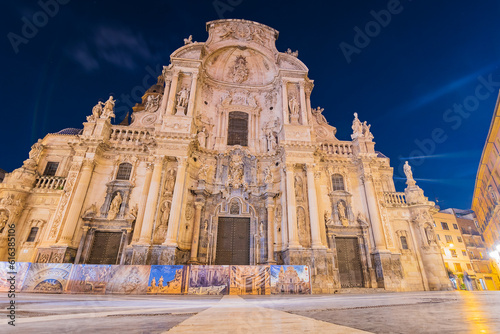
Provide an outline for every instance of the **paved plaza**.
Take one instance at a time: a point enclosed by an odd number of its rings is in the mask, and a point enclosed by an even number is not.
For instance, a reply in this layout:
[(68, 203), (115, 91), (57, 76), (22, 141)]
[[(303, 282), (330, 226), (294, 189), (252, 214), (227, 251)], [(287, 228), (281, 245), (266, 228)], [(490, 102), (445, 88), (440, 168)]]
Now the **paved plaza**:
[[(0, 333), (164, 333), (346, 333), (500, 333), (500, 291), (484, 292), (432, 292), (318, 295), (256, 296), (148, 296), (16, 294), (17, 314), (15, 331), (8, 324), (4, 314)], [(5, 295), (0, 298), (2, 305), (2, 313), (6, 314), (7, 299)]]

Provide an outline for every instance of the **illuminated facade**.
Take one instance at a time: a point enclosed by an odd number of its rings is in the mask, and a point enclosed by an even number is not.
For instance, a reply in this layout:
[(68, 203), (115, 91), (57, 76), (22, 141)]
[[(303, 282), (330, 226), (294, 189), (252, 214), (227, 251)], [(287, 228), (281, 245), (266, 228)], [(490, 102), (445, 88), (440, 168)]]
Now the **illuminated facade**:
[(500, 160), (500, 109), (500, 97), (497, 101), (484, 148), (482, 154), (477, 174), (472, 205), (472, 209), (476, 214), (481, 232), (482, 232), (491, 256), (496, 260), (497, 270), (500, 263)]
[[(430, 211), (434, 207), (414, 181), (410, 166), (405, 167), (407, 186), (404, 192), (395, 192), (392, 168), (387, 157), (375, 150), (370, 125), (354, 116), (350, 141), (336, 139), (336, 127), (329, 125), (320, 108), (311, 108), (313, 81), (308, 78), (308, 69), (291, 50), (280, 52), (274, 47), (278, 32), (268, 26), (244, 20), (220, 20), (207, 23), (208, 38), (207, 42), (194, 42), (188, 37), (184, 45), (171, 55), (171, 63), (134, 108), (131, 125), (112, 125), (114, 98), (97, 103), (81, 129), (68, 129), (47, 136), (34, 145), (22, 167), (9, 174), (0, 186), (0, 213), (4, 222), (17, 221), (17, 261), (80, 263), (250, 265), (269, 264), (309, 265), (313, 292), (332, 292), (339, 288), (362, 287), (402, 291), (448, 289), (450, 285), (436, 241)], [(2, 235), (1, 258), (6, 259), (5, 230)]]

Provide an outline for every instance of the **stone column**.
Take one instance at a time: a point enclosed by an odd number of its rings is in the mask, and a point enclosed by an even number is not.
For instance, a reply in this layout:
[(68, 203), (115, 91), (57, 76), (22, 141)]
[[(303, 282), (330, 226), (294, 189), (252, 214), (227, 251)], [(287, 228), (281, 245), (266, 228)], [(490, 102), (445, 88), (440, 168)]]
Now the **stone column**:
[(408, 223), (412, 241), (412, 245), (414, 249), (416, 257), (417, 257), (417, 262), (420, 270), (419, 270), (422, 280), (424, 291), (429, 291), (429, 284), (426, 272), (421, 253), (421, 250), (418, 244), (418, 240), (419, 241), (416, 237), (414, 230), (414, 225), (413, 223), (409, 221)]
[(378, 205), (376, 198), (376, 194), (374, 186), (370, 176), (366, 175), (362, 177), (362, 181), (364, 185), (365, 195), (369, 211), (370, 220), (376, 249), (379, 250), (386, 250), (386, 243), (385, 239), (384, 230), (380, 217)]
[(178, 227), (181, 215), (182, 205), (184, 194), (184, 185), (186, 177), (187, 157), (178, 157), (178, 162), (176, 178), (174, 189), (170, 215), (169, 219), (166, 239), (163, 245), (177, 247), (177, 239)]
[(136, 244), (145, 245), (149, 245), (151, 242), (152, 231), (159, 193), (159, 191), (161, 184), (161, 174), (163, 167), (163, 158), (157, 157), (154, 164), (151, 180), (147, 197), (147, 201), (144, 213), (139, 240)]
[(282, 94), (283, 112), (283, 116), (284, 124), (290, 124), (289, 117), (288, 97), (287, 94), (287, 82), (286, 80), (282, 80)]
[(169, 93), (167, 106), (166, 113), (168, 115), (173, 115), (176, 102), (176, 96), (178, 83), (179, 75), (179, 71), (175, 71), (173, 75)]
[(302, 247), (299, 242), (296, 211), (296, 202), (294, 180), (294, 165), (291, 163), (286, 163), (286, 181), (287, 203), (288, 232), (289, 236), (289, 248), (300, 248)]
[(197, 71), (192, 73), (192, 80), (190, 90), (190, 94), (188, 104), (187, 116), (192, 116), (195, 102), (196, 89), (197, 85), (198, 72)]
[(79, 247), (77, 251), (77, 253), (75, 257), (75, 262), (73, 263), (77, 264), (80, 263), (80, 260), (84, 245), (86, 241), (87, 234), (89, 230), (89, 228), (88, 226), (84, 226), (83, 228), (83, 232)]
[(203, 207), (203, 203), (199, 202), (195, 202), (194, 226), (193, 231), (193, 235), (191, 247), (191, 256), (189, 262), (192, 263), (198, 263), (198, 256), (197, 258), (199, 241), (200, 231), (200, 225), (201, 211)]
[(266, 208), (267, 206), (267, 232), (268, 254), (268, 264), (275, 264), (276, 262), (274, 258), (274, 229), (275, 211), (275, 207), (273, 197), (268, 196), (267, 199)]
[(318, 206), (316, 194), (316, 188), (314, 176), (314, 164), (307, 164), (306, 167), (308, 195), (309, 212), (310, 216), (311, 231), (312, 243), (312, 248), (324, 248), (321, 241), (320, 227), (319, 222), (318, 210)]
[(143, 190), (142, 191), (139, 204), (139, 209), (137, 214), (136, 221), (133, 233), (132, 244), (138, 243), (141, 236), (143, 222), (144, 218), (145, 210), (147, 203), (148, 195), (151, 183), (152, 175), (154, 164), (152, 163), (147, 163), (146, 168), (146, 173)]
[(85, 199), (92, 175), (93, 170), (95, 165), (94, 161), (88, 160), (84, 160), (83, 162), (77, 187), (72, 199), (65, 221), (64, 228), (57, 244), (59, 246), (71, 246), (72, 241), (78, 221), (79, 221), (83, 203)]
[(307, 109), (305, 93), (304, 87), (305, 83), (304, 81), (300, 81), (299, 85), (300, 89), (300, 95), (301, 115), (301, 124), (304, 125), (308, 125)]

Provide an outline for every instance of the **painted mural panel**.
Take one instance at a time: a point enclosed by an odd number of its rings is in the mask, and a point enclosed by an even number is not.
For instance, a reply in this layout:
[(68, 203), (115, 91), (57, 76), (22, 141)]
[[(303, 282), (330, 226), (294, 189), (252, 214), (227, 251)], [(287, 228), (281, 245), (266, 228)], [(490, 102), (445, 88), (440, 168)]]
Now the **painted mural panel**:
[(230, 279), (230, 294), (239, 295), (261, 295), (270, 294), (270, 266), (231, 266)]
[(106, 289), (106, 293), (119, 294), (146, 294), (151, 265), (131, 265), (127, 266), (117, 265), (113, 265), (110, 272)]
[(70, 277), (67, 288), (67, 292), (74, 293), (99, 294), (104, 294), (106, 291), (109, 275), (111, 272), (111, 265), (74, 265)]
[(271, 265), (271, 294), (311, 294), (310, 279), (310, 274), (308, 266), (294, 265)]
[(0, 262), (0, 291), (9, 291), (10, 286), (11, 282), (7, 280), (12, 276), (16, 277), (15, 278), (15, 291), (17, 292), (21, 291), (26, 276), (31, 263), (25, 262), (17, 262), (12, 265), (7, 262)]
[(152, 265), (149, 278), (147, 289), (147, 294), (180, 294), (187, 293), (188, 272), (188, 267), (180, 265)]
[(71, 270), (73, 265), (69, 263), (32, 263), (29, 269), (23, 285), (22, 292), (60, 293), (63, 293), (70, 275)]
[(225, 295), (229, 294), (230, 276), (230, 268), (226, 265), (214, 266), (216, 265), (208, 265), (204, 266), (191, 266), (189, 276), (189, 286), (188, 293), (191, 294), (214, 295)]

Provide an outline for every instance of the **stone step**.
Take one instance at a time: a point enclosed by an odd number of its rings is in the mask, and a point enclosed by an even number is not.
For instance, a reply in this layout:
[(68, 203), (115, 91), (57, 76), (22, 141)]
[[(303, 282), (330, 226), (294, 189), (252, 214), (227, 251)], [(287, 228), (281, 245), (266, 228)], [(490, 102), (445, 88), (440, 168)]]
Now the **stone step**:
[(341, 288), (343, 289), (339, 289), (334, 293), (339, 294), (365, 294), (380, 293), (384, 293), (389, 292), (383, 288)]

